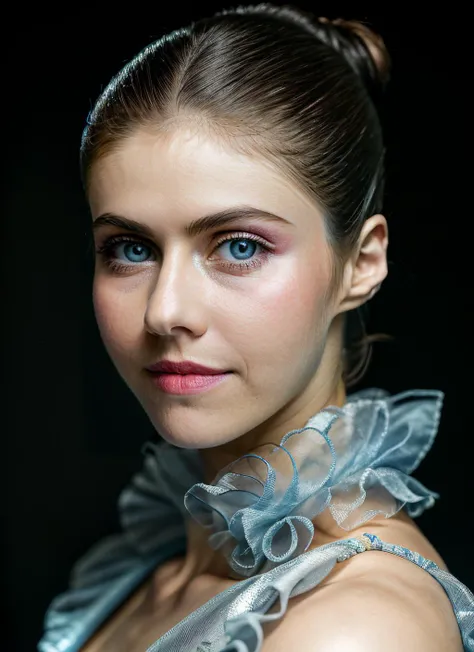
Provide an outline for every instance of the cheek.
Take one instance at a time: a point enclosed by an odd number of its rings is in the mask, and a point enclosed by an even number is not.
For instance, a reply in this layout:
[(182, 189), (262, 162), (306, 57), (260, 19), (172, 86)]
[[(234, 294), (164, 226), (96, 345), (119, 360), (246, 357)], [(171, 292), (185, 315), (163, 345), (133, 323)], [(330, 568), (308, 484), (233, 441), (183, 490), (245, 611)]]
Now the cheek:
[(270, 282), (256, 283), (254, 287), (247, 287), (245, 294), (234, 306), (234, 334), (243, 350), (252, 356), (247, 363), (252, 365), (252, 359), (259, 359), (259, 365), (272, 367), (277, 362), (295, 362), (295, 357), (305, 358), (319, 348), (318, 344), (327, 327), (326, 300), (330, 278), (323, 264), (318, 268), (314, 264), (285, 270)]
[(139, 330), (139, 323), (138, 310), (133, 310), (129, 303), (133, 298), (133, 294), (124, 297), (110, 291), (106, 284), (95, 281), (93, 287), (93, 305), (96, 319), (102, 339), (106, 348), (111, 355), (116, 356), (126, 352), (136, 341)]

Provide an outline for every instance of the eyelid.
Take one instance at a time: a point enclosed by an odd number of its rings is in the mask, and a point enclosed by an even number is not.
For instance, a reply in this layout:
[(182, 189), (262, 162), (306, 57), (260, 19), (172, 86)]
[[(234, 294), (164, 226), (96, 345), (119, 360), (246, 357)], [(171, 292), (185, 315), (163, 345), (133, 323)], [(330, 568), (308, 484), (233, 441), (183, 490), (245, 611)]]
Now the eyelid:
[(119, 245), (124, 242), (145, 244), (151, 248), (156, 248), (156, 245), (145, 237), (135, 235), (125, 234), (115, 234), (104, 238), (104, 239), (101, 243), (97, 245), (96, 249), (96, 253), (102, 253), (106, 252), (114, 247)]
[(229, 231), (225, 233), (227, 234), (218, 240), (215, 246), (217, 247), (221, 244), (230, 240), (246, 239), (249, 240), (254, 241), (260, 244), (264, 247), (270, 250), (270, 249), (274, 248), (267, 240), (260, 236), (255, 234), (244, 232)]
[[(96, 249), (98, 253), (104, 251), (107, 247), (116, 242), (118, 244), (123, 241), (136, 242), (141, 242), (151, 247), (156, 248), (157, 244), (145, 236), (128, 233), (119, 233), (104, 237), (102, 244), (98, 245)], [(253, 240), (268, 248), (269, 250), (275, 247), (262, 236), (244, 231), (230, 230), (226, 230), (214, 234), (214, 237), (222, 235), (218, 240), (215, 246), (218, 246), (224, 242), (239, 238)]]
[(115, 242), (124, 241), (137, 242), (141, 242), (150, 246), (156, 248), (157, 244), (145, 236), (140, 235), (127, 232), (125, 233), (115, 233), (110, 235), (106, 235), (101, 238), (99, 236), (98, 240), (102, 243), (97, 245), (97, 249), (101, 249), (105, 247), (109, 244)]

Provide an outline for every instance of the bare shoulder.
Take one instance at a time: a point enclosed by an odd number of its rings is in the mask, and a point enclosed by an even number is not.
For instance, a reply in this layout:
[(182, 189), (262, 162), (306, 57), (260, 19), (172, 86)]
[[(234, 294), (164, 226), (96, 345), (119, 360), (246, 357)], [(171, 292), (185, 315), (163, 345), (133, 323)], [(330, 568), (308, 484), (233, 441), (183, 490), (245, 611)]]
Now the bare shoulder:
[(288, 652), (291, 648), (303, 652), (381, 652), (399, 652), (462, 652), (463, 648), (459, 629), (453, 611), (449, 612), (438, 601), (428, 585), (426, 593), (415, 593), (410, 589), (402, 588), (395, 577), (391, 585), (368, 579), (364, 580), (350, 581), (343, 585), (331, 585), (320, 591), (316, 590), (310, 597), (289, 609), (281, 621), (269, 632), (264, 625), (264, 652)]
[[(374, 550), (365, 552), (337, 565), (324, 581), (313, 590), (289, 600), (287, 611), (282, 619), (264, 624), (264, 652), (286, 652), (290, 649), (297, 649), (303, 652), (360, 652), (398, 651), (411, 652), (464, 652), (458, 624), (450, 601), (442, 586), (429, 573), (410, 561), (386, 552)], [(376, 532), (385, 540), (414, 550), (445, 568), (444, 563), (432, 546), (415, 527), (403, 519), (384, 528), (385, 532)], [(278, 611), (277, 604), (268, 613)], [(370, 530), (377, 529), (376, 523)]]

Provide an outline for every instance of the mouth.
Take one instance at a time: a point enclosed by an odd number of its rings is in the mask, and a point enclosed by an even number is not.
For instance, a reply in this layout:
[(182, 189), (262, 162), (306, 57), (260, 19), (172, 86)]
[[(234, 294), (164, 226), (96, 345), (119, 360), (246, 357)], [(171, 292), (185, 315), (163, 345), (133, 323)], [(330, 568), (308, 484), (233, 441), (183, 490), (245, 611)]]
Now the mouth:
[(209, 367), (192, 361), (181, 361), (161, 360), (147, 367), (147, 370), (153, 373), (164, 373), (184, 375), (218, 375), (229, 372), (221, 369)]
[(194, 395), (208, 390), (220, 384), (232, 374), (232, 372), (223, 372), (208, 374), (199, 374), (191, 373), (187, 374), (164, 372), (153, 372), (150, 374), (154, 384), (158, 389), (167, 394), (182, 395)]
[(181, 372), (157, 371), (153, 371), (152, 374), (175, 375), (185, 376), (190, 375), (197, 375), (204, 376), (221, 375), (227, 373), (231, 373), (230, 371), (228, 372), (220, 371), (216, 371), (204, 373), (194, 372), (187, 372), (185, 373)]

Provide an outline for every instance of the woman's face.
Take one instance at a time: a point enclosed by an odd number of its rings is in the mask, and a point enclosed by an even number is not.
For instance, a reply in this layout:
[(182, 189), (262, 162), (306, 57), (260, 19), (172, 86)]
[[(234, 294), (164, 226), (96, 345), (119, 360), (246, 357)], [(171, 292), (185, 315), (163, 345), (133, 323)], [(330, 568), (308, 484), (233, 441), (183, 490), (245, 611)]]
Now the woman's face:
[[(119, 149), (96, 162), (92, 168), (89, 198), (93, 218), (96, 250), (120, 235), (107, 255), (96, 253), (93, 300), (101, 336), (113, 363), (146, 412), (159, 434), (171, 443), (183, 448), (207, 448), (225, 444), (251, 431), (260, 437), (266, 429), (289, 431), (304, 412), (306, 419), (320, 409), (321, 393), (327, 392), (333, 381), (335, 357), (326, 363), (328, 330), (334, 315), (328, 299), (332, 265), (321, 212), (289, 181), (264, 161), (246, 157), (219, 146), (219, 142), (181, 130), (165, 137), (139, 131), (121, 144)], [(191, 361), (230, 372), (220, 384), (198, 394), (169, 394), (159, 388), (147, 367), (163, 359)], [(200, 232), (187, 232), (187, 227), (201, 217), (223, 212), (234, 217)], [(139, 224), (144, 233), (107, 223), (102, 217), (116, 216)], [(282, 218), (264, 218), (263, 212)]]

